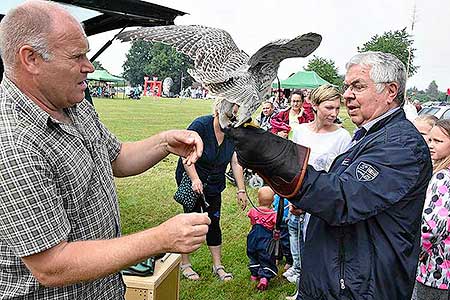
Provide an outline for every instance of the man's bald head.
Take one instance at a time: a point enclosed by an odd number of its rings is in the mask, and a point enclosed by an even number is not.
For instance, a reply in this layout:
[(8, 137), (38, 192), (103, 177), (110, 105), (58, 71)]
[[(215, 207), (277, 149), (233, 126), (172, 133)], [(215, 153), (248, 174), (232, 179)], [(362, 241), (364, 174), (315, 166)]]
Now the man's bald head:
[(33, 0), (24, 3), (9, 11), (2, 20), (0, 24), (0, 48), (1, 54), (5, 67), (5, 73), (10, 77), (12, 70), (18, 65), (18, 54), (21, 47), (28, 45), (34, 49), (44, 60), (48, 60), (52, 59), (51, 38), (60, 30), (59, 24), (75, 24), (81, 27), (77, 20), (70, 15), (61, 5), (49, 1)]

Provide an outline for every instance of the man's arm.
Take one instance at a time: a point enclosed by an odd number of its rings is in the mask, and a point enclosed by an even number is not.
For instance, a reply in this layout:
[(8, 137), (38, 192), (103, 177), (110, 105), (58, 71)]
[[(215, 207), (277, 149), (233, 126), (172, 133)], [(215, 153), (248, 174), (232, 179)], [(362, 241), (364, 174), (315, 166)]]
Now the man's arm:
[(418, 160), (409, 145), (392, 142), (373, 145), (360, 153), (350, 164), (342, 174), (330, 173), (315, 170), (309, 165), (299, 195), (288, 200), (303, 210), (321, 218), (329, 224), (335, 226), (353, 224), (365, 220), (386, 210), (403, 200), (406, 194), (410, 193), (424, 175), (421, 171), (426, 162)]
[(171, 153), (184, 157), (183, 162), (188, 165), (195, 163), (202, 153), (203, 149), (203, 144), (201, 138), (196, 132), (188, 130), (170, 130), (152, 136), (144, 140), (140, 141), (122, 144), (120, 152), (118, 156), (112, 163), (113, 172), (116, 177), (125, 177), (139, 174), (147, 170)]
[(166, 252), (187, 253), (195, 251), (204, 242), (210, 221), (206, 214), (191, 213), (178, 215), (156, 227), (130, 235), (110, 240), (102, 240), (67, 242), (65, 241), (45, 251), (21, 259), (40, 283), (46, 286), (60, 286), (72, 284), (83, 281), (88, 281), (109, 275), (145, 259), (153, 255)]

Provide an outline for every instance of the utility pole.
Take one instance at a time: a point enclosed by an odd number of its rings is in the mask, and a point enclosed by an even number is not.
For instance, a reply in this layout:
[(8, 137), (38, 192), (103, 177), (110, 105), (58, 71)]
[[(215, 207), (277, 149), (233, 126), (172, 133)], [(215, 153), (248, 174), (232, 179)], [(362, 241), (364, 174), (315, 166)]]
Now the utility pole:
[[(416, 3), (414, 0), (413, 15), (412, 13), (411, 28), (411, 34), (409, 35), (413, 36), (414, 27), (416, 22)], [(409, 76), (410, 67), (411, 61), (411, 48), (409, 45), (408, 50), (408, 59), (406, 67), (406, 80), (408, 80)], [(404, 97), (404, 101), (407, 101), (406, 84), (405, 85), (405, 90)]]

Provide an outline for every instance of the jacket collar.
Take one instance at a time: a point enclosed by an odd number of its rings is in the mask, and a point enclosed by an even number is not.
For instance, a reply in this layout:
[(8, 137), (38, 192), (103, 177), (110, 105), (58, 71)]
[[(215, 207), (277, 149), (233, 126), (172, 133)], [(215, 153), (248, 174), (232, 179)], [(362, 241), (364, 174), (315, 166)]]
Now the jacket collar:
[(402, 107), (397, 109), (393, 109), (396, 110), (387, 116), (382, 118), (368, 129), (368, 134), (375, 132), (379, 130), (384, 127), (387, 123), (396, 122), (407, 119), (404, 111)]

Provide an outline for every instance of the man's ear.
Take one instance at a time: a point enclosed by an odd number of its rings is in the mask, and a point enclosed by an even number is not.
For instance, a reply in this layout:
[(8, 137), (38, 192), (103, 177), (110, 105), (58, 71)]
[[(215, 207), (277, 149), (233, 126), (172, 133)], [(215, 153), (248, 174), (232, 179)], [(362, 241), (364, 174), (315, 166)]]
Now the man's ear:
[(22, 68), (32, 74), (38, 74), (39, 72), (39, 68), (41, 64), (43, 61), (42, 57), (30, 46), (28, 45), (24, 45), (19, 49), (18, 54), (20, 63), (22, 66)]
[(386, 89), (388, 96), (387, 101), (388, 99), (388, 104), (391, 104), (396, 98), (398, 94), (399, 90), (399, 86), (397, 82), (391, 82), (386, 84)]

